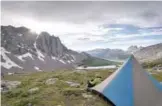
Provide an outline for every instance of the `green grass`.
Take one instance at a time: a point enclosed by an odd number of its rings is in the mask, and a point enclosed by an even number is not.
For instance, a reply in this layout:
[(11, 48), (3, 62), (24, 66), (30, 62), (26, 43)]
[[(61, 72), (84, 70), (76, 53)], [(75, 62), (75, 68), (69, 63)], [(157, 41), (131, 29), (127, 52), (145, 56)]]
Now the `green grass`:
[(87, 59), (83, 60), (84, 65), (91, 66), (101, 66), (112, 65), (116, 65), (120, 63), (118, 62), (116, 62), (108, 60), (98, 58), (94, 57), (90, 57)]
[[(7, 93), (3, 93), (2, 96), (2, 106), (27, 106), (28, 103), (30, 103), (34, 106), (55, 106), (59, 105), (64, 106), (109, 106), (105, 101), (96, 95), (86, 91), (86, 88), (87, 80), (95, 77), (96, 72), (97, 73), (101, 75), (103, 80), (109, 75), (113, 72), (107, 70), (104, 70), (100, 71), (87, 71), (81, 72), (67, 71), (47, 72), (41, 72), (28, 74), (14, 75), (10, 75), (12, 76), (6, 75), (3, 80), (17, 80), (22, 82), (22, 84), (17, 88), (12, 90)], [(45, 81), (50, 78), (58, 78), (58, 79), (55, 84), (51, 85), (47, 85), (46, 86)], [(65, 81), (71, 81), (75, 82), (80, 83), (80, 87), (72, 87), (68, 85)], [(29, 88), (33, 88), (35, 87), (39, 87), (40, 89), (39, 91), (33, 94), (28, 93)], [(92, 98), (84, 98), (81, 94), (85, 93), (88, 95), (93, 95)]]
[[(100, 97), (98, 97), (98, 95), (92, 93), (85, 90), (86, 88), (87, 80), (94, 78), (96, 74), (100, 74), (102, 76), (102, 80), (103, 80), (108, 76), (112, 74), (113, 70), (104, 70), (86, 71), (78, 72), (65, 70), (67, 71), (47, 72), (40, 72), (27, 74), (15, 75), (6, 75), (3, 80), (17, 80), (22, 82), (22, 83), (19, 87), (12, 90), (7, 93), (2, 93), (1, 98), (1, 105), (4, 106), (27, 106), (28, 103), (30, 103), (34, 106), (112, 106), (109, 104)], [(55, 84), (51, 85), (47, 85), (46, 86), (45, 81), (50, 78), (58, 78), (58, 79)], [(65, 81), (71, 81), (75, 82), (80, 83), (80, 87), (72, 87), (68, 85)], [(32, 94), (28, 92), (29, 88), (39, 87), (40, 89), (39, 91)], [(160, 72), (152, 75), (159, 81), (162, 81), (162, 71), (160, 74)], [(87, 94), (88, 95), (92, 95), (92, 97), (91, 98), (87, 98), (83, 97), (83, 93)]]
[(162, 58), (152, 61), (149, 61), (142, 64), (144, 66), (142, 67), (149, 68), (150, 68), (158, 66), (162, 67)]

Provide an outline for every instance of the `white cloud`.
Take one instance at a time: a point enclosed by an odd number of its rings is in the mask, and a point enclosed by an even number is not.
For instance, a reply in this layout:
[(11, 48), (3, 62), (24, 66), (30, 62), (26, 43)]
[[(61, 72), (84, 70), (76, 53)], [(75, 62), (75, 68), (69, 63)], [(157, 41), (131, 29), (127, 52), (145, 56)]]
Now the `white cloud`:
[(142, 32), (141, 30), (141, 33), (135, 34), (118, 34), (115, 36), (110, 38), (115, 39), (125, 39), (125, 40), (129, 38), (142, 37), (153, 36), (157, 35), (162, 36), (162, 31), (158, 31), (148, 32)]
[[(162, 35), (162, 29), (156, 30), (156, 29), (149, 31), (148, 30), (144, 31), (143, 29), (137, 34), (123, 34), (121, 33), (115, 34), (111, 32), (116, 32), (124, 29), (121, 28), (105, 28), (101, 25), (120, 24), (128, 24), (137, 27), (142, 28), (153, 27), (157, 27), (162, 25), (162, 20), (161, 22), (162, 17), (161, 10), (162, 9), (161, 2), (18, 2), (14, 3), (10, 2), (2, 2), (2, 25), (6, 25), (23, 26), (30, 28), (30, 29), (39, 33), (42, 31), (46, 31), (51, 34), (55, 36), (59, 36), (64, 44), (69, 48), (78, 50), (98, 48), (100, 47), (103, 48), (109, 47), (116, 48), (114, 47), (121, 48), (125, 48), (133, 43), (126, 41), (132, 38), (145, 37), (157, 35)], [(134, 40), (134, 44), (139, 43), (144, 41), (139, 38), (138, 42)], [(143, 42), (150, 43), (147, 40)], [(122, 44), (122, 43), (128, 44), (126, 46)], [(154, 42), (156, 41), (149, 41)]]

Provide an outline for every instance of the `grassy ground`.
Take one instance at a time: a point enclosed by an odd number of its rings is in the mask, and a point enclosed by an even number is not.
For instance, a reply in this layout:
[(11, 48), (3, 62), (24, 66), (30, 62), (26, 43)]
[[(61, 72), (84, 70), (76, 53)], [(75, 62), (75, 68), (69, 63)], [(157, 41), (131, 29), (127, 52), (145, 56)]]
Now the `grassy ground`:
[(84, 65), (91, 66), (102, 66), (111, 65), (115, 65), (122, 64), (120, 62), (116, 62), (108, 60), (98, 58), (94, 57), (90, 57), (87, 59), (83, 60)]
[[(105, 70), (87, 71), (79, 72), (73, 71), (69, 71), (65, 70), (67, 71), (47, 72), (41, 72), (28, 74), (16, 75), (8, 76), (7, 74), (4, 78), (4, 80), (13, 80), (20, 81), (23, 83), (17, 88), (12, 90), (7, 93), (3, 93), (1, 97), (2, 97), (2, 106), (26, 106), (30, 103), (34, 106), (112, 106), (109, 104), (97, 95), (92, 93), (85, 90), (86, 88), (87, 80), (93, 78), (94, 78), (95, 74), (99, 74), (101, 75), (103, 80), (112, 73), (112, 70)], [(46, 86), (45, 81), (50, 78), (58, 78), (58, 79), (55, 84), (51, 85), (47, 85)], [(76, 87), (72, 87), (68, 85), (65, 81), (70, 81), (80, 83), (80, 86)], [(41, 89), (33, 94), (28, 93), (29, 88), (35, 88), (33, 87), (38, 87)], [(155, 78), (156, 78), (160, 81), (162, 81), (162, 73), (157, 73), (159, 74), (154, 74)], [(87, 98), (83, 96), (83, 94), (89, 95), (92, 97)]]
[[(108, 106), (106, 102), (101, 98), (96, 95), (95, 95), (90, 92), (88, 92), (84, 89), (86, 89), (87, 80), (95, 77), (95, 73), (99, 73), (102, 77), (104, 80), (110, 73), (111, 75), (111, 71), (105, 70), (101, 70), (103, 71), (88, 71), (80, 72), (68, 71), (48, 72), (42, 72), (29, 74), (15, 75), (6, 75), (3, 80), (21, 81), (22, 83), (19, 87), (7, 93), (2, 94), (2, 106), (27, 106), (28, 103), (30, 103), (34, 106)], [(58, 78), (58, 79), (55, 84), (51, 85), (47, 85), (46, 86), (45, 81), (50, 78)], [(68, 85), (70, 84), (65, 83), (65, 81), (70, 81), (80, 83), (80, 86), (76, 87), (72, 87)], [(30, 88), (34, 88), (35, 87), (39, 87), (40, 89), (39, 91), (33, 94), (29, 94), (28, 91)], [(83, 94), (89, 95), (93, 95), (93, 96), (89, 98), (84, 98)]]

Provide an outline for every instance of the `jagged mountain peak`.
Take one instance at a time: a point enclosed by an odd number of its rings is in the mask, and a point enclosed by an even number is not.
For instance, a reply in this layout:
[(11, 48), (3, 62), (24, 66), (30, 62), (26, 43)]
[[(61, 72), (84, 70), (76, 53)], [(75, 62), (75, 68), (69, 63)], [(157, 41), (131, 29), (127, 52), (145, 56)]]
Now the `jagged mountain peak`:
[(133, 53), (142, 49), (144, 47), (140, 46), (138, 47), (137, 45), (133, 45), (129, 47), (128, 46), (127, 52), (132, 53)]
[(149, 62), (154, 61), (160, 59), (162, 59), (162, 43), (158, 43), (160, 44), (156, 44), (145, 47), (143, 47), (139, 50), (133, 53), (141, 62)]
[[(22, 71), (29, 70), (27, 71), (38, 70), (36, 71), (44, 70), (48, 70), (62, 68), (69, 68), (74, 66), (72, 65), (81, 61), (86, 57), (81, 54), (80, 54), (72, 50), (66, 49), (68, 48), (64, 46), (59, 38), (49, 34), (48, 32), (42, 32), (38, 34), (32, 32), (27, 28), (23, 27), (5, 26), (1, 26), (1, 42), (2, 40), (1, 51), (4, 53), (1, 53), (2, 61), (1, 59), (2, 67), (2, 71)], [(33, 68), (36, 67), (38, 68)]]

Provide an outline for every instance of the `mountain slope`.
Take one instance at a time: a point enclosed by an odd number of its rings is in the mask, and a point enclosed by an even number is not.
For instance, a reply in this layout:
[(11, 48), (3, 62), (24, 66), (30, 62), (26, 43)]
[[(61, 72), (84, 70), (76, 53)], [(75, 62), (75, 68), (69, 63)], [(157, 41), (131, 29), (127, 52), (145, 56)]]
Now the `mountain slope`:
[(128, 57), (132, 52), (138, 60), (143, 63), (144, 62), (153, 62), (153, 63), (157, 60), (159, 63), (159, 60), (162, 60), (162, 43), (160, 43), (158, 44), (152, 45), (145, 47), (130, 46), (127, 51), (125, 51), (118, 49), (97, 49), (89, 51), (87, 51), (87, 53), (93, 56), (105, 59), (114, 60), (122, 60), (122, 61), (128, 58)]
[(161, 60), (162, 58), (162, 43), (158, 43), (160, 44), (151, 45), (151, 46), (144, 47), (139, 50), (135, 52), (134, 53), (135, 57), (142, 62), (150, 62), (158, 60)]
[[(102, 98), (94, 93), (88, 92), (87, 92), (85, 88), (87, 85), (87, 80), (94, 78), (96, 74), (101, 76), (102, 80), (106, 78), (114, 72), (113, 70), (101, 70), (87, 71), (81, 72), (83, 71), (78, 71), (64, 70), (66, 71), (46, 72), (24, 74), (6, 75), (3, 79), (2, 77), (2, 82), (5, 81), (10, 81), (10, 83), (14, 81), (20, 81), (21, 85), (16, 88), (12, 88), (9, 92), (4, 93), (3, 91), (5, 90), (4, 86), (1, 86), (1, 92), (2, 90), (1, 97), (1, 102), (2, 106), (29, 106), (29, 104), (32, 106), (113, 106), (106, 101)], [(160, 82), (162, 82), (162, 72), (156, 72), (156, 74), (151, 74)], [(33, 90), (33, 93), (29, 93), (29, 89), (30, 90), (35, 88), (37, 88), (35, 92)], [(50, 81), (52, 83), (46, 83)], [(71, 82), (71, 83), (67, 83), (67, 82)], [(72, 82), (73, 85), (71, 85)]]
[(32, 32), (28, 29), (24, 27), (18, 27), (16, 28), (12, 26), (1, 26), (1, 44), (2, 42), (1, 49), (1, 58), (2, 72), (13, 71), (38, 71), (55, 69), (64, 68), (69, 68), (73, 67), (73, 63), (74, 64), (81, 61), (85, 58), (87, 58), (82, 55), (74, 51), (68, 49), (63, 45), (58, 37), (52, 36), (45, 32), (38, 34)]
[(111, 61), (99, 58), (98, 58), (91, 56), (88, 54), (84, 52), (82, 53), (88, 57), (89, 58), (87, 58), (82, 61), (83, 65), (92, 66), (100, 66), (113, 65), (120, 64), (117, 62)]
[(120, 49), (112, 49), (106, 48), (108, 49), (97, 49), (89, 51), (86, 51), (87, 53), (95, 57), (101, 58), (104, 59), (113, 60), (118, 61), (122, 61), (128, 58), (129, 55), (130, 54)]
[(7, 72), (11, 71), (14, 72), (18, 72), (35, 71), (39, 71), (50, 70), (48, 71), (66, 68), (73, 68), (75, 65), (80, 64), (86, 59), (90, 57), (82, 53), (79, 53), (72, 50), (70, 50), (65, 46), (62, 44), (59, 38), (49, 34), (47, 32), (43, 32), (39, 34), (34, 33), (29, 30), (28, 28), (22, 27), (5, 26), (1, 26), (1, 60), (2, 72)]

